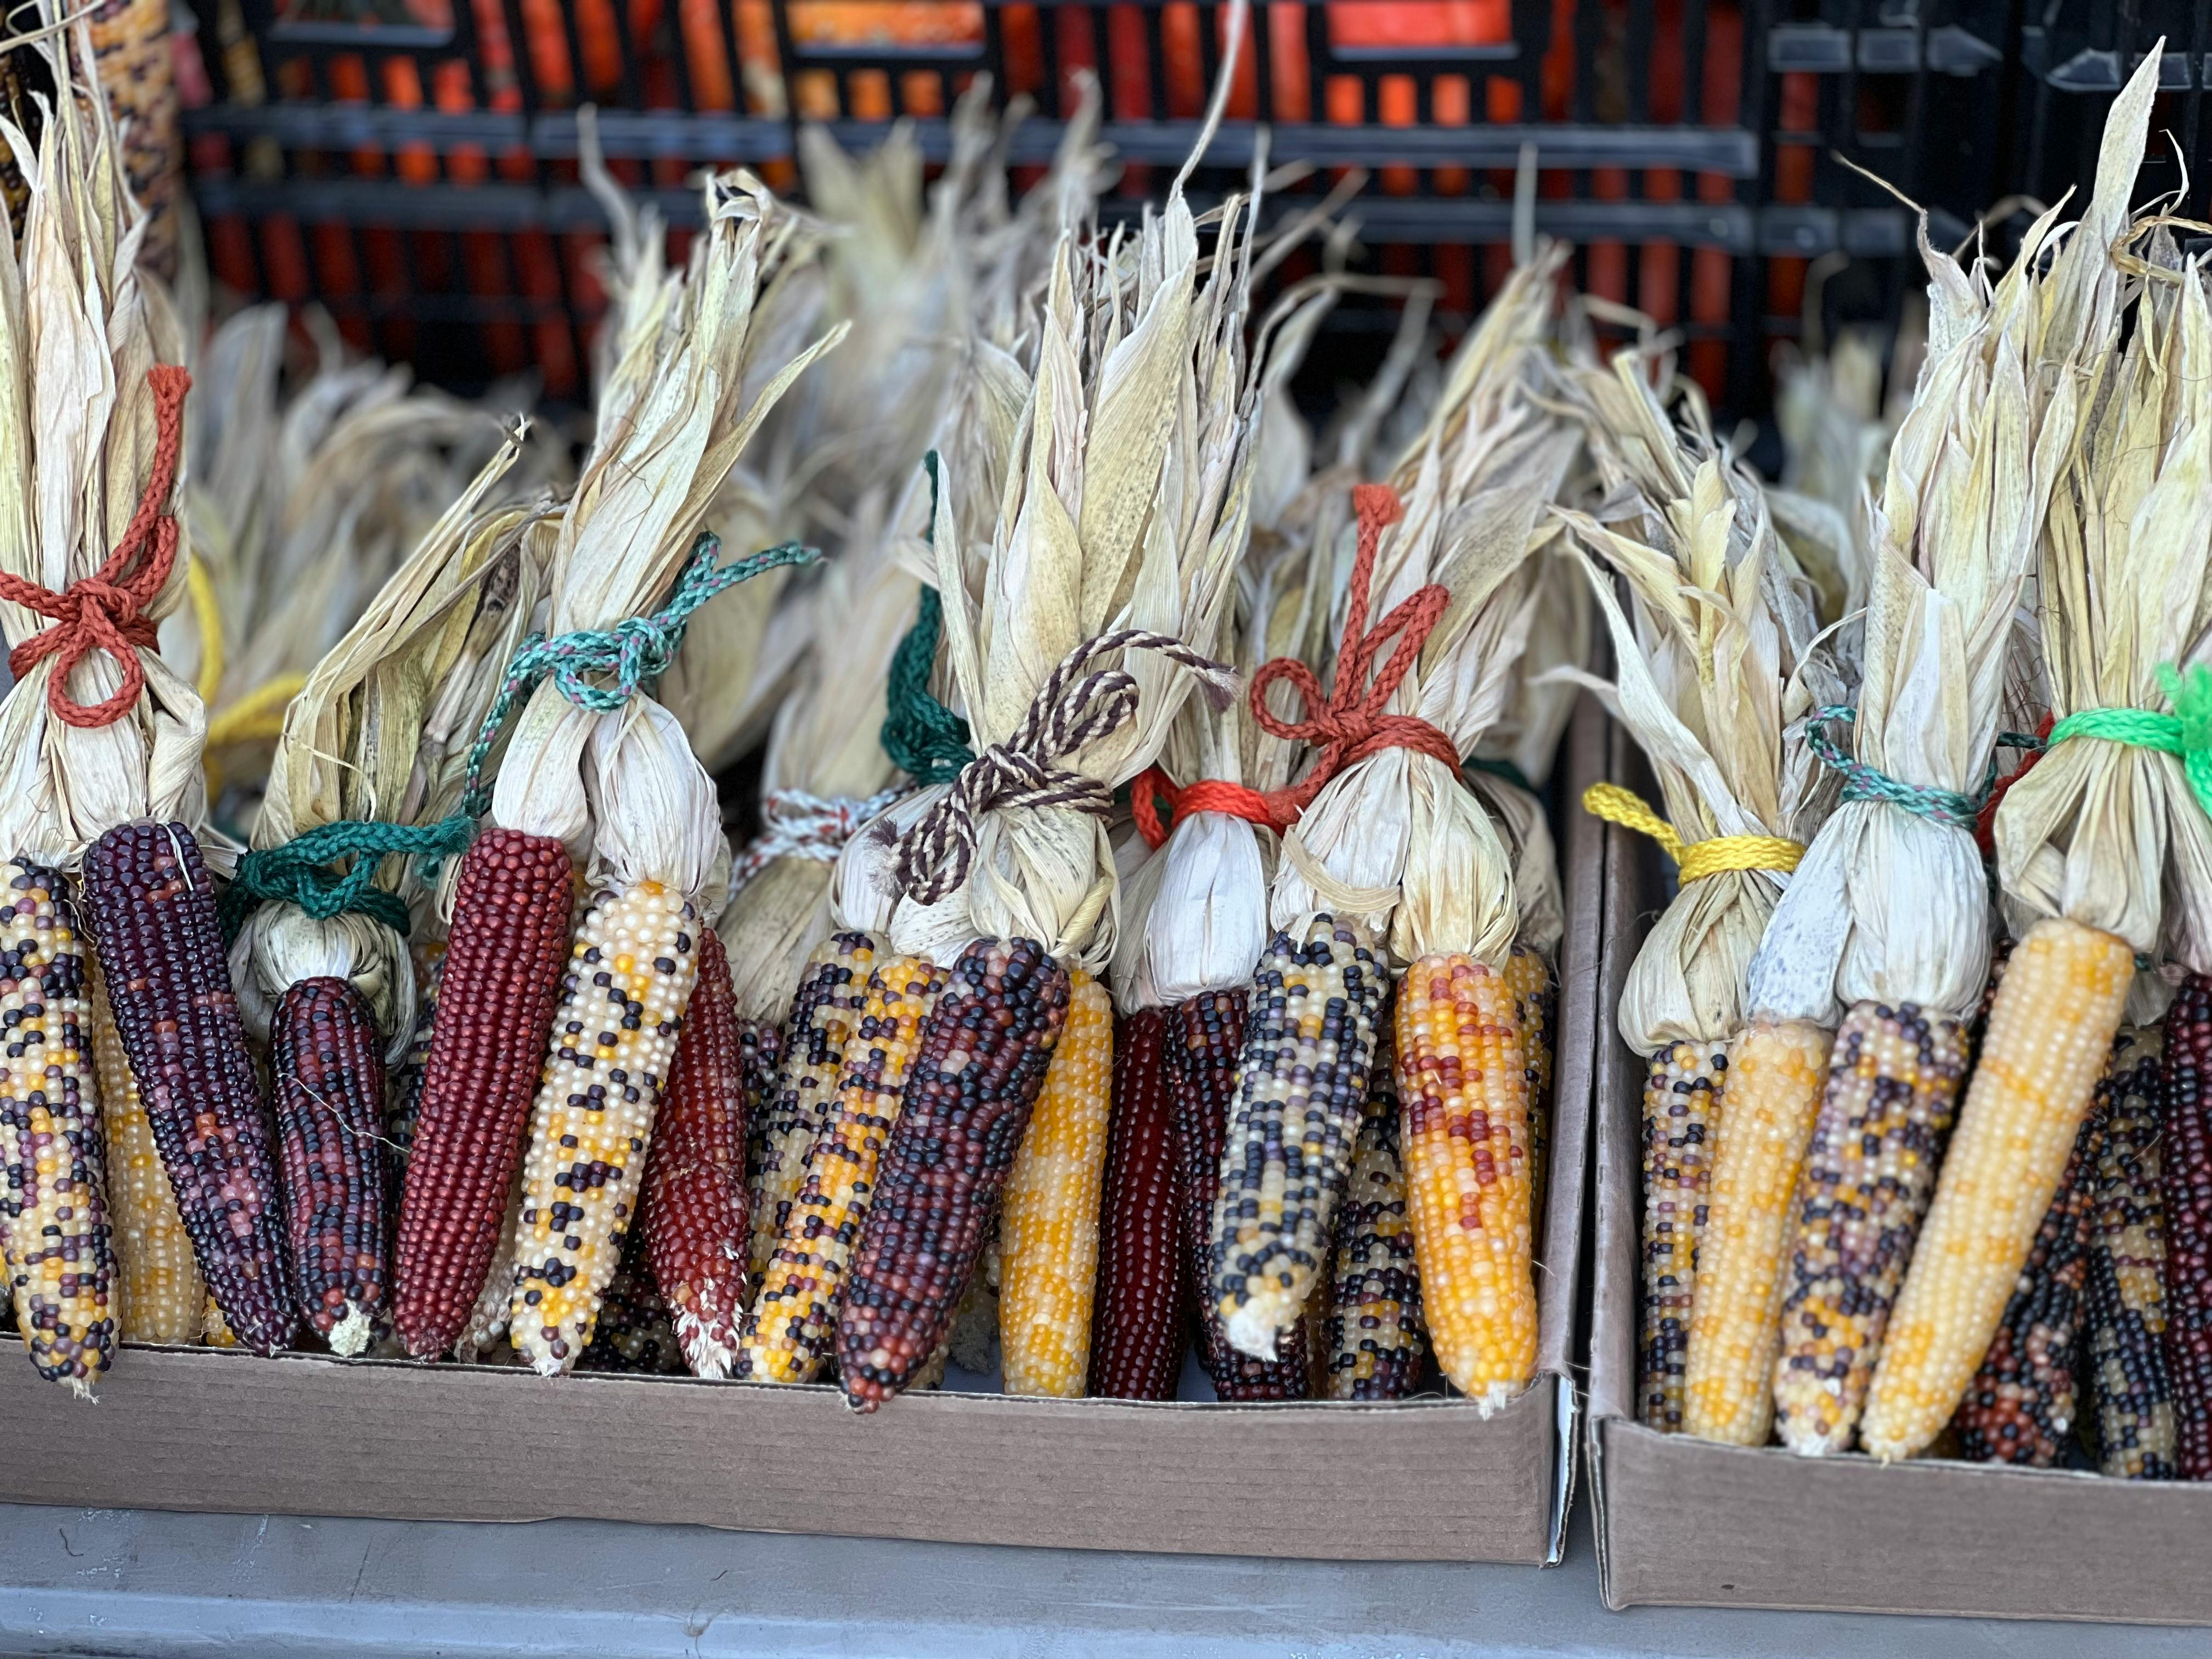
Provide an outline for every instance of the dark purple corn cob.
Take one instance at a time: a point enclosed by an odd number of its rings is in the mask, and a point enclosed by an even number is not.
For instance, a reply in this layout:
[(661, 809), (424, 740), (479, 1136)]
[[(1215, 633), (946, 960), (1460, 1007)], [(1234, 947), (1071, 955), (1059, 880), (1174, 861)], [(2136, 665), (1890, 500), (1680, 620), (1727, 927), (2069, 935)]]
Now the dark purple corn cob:
[(2166, 1017), (2161, 1103), (2163, 1120), (2161, 1177), (2165, 1211), (2166, 1315), (2164, 1348), (2175, 1420), (2175, 1462), (2182, 1479), (2212, 1480), (2212, 977), (2194, 974), (2185, 980)]

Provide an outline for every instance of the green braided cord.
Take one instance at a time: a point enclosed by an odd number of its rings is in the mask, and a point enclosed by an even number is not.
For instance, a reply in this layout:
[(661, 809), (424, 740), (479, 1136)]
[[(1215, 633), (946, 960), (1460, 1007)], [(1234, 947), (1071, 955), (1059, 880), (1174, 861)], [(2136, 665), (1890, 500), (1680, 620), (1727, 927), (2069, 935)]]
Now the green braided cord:
[[(975, 757), (969, 746), (969, 723), (932, 695), (928, 687), (942, 624), (942, 601), (935, 586), (922, 586), (915, 622), (896, 647), (887, 674), (886, 716), (878, 735), (881, 746), (893, 763), (920, 785), (949, 785)], [(939, 455), (933, 449), (923, 457), (931, 487), (931, 514), (926, 536), (933, 548), (939, 476)]]
[(1807, 729), (1807, 744), (1817, 757), (1843, 777), (1843, 801), (1883, 801), (1936, 823), (1972, 833), (1976, 829), (1981, 807), (1995, 781), (1997, 769), (1994, 752), (1981, 791), (1976, 795), (1903, 782), (1846, 754), (1819, 730), (1820, 723), (1831, 720), (1854, 722), (1856, 710), (1846, 706), (1827, 706), (1813, 711)]
[(1478, 773), (1497, 778), (1526, 793), (1535, 795), (1540, 793), (1513, 760), (1506, 758), (1469, 756), (1462, 762), (1463, 772)]
[[(226, 939), (234, 939), (255, 907), (263, 901), (289, 901), (319, 920), (349, 912), (369, 915), (405, 939), (410, 927), (408, 908), (397, 895), (373, 884), (379, 860), (390, 854), (447, 855), (465, 849), (471, 837), (471, 820), (458, 815), (421, 827), (373, 821), (340, 821), (310, 830), (277, 848), (249, 851), (240, 860), (220, 910)], [(340, 875), (325, 867), (349, 859), (351, 867)]]
[(2192, 792), (2201, 809), (2212, 817), (2212, 665), (2199, 665), (2186, 678), (2170, 665), (2157, 669), (2159, 683), (2176, 712), (2166, 714), (2129, 708), (2091, 709), (2071, 715), (2055, 725), (2050, 740), (2052, 746), (2069, 738), (2086, 736), (2166, 752), (2181, 759)]

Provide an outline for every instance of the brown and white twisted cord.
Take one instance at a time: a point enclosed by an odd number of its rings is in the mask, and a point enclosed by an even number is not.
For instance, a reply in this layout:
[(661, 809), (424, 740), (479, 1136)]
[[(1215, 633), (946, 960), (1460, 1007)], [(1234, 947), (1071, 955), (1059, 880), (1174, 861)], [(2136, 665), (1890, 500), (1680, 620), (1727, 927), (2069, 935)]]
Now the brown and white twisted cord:
[(763, 830), (733, 861), (727, 890), (732, 897), (775, 860), (786, 857), (816, 862), (835, 862), (844, 846), (871, 822), (911, 793), (911, 786), (896, 786), (866, 798), (819, 796), (791, 787), (766, 791), (762, 802)]
[(900, 842), (896, 876), (902, 891), (924, 906), (941, 902), (965, 881), (973, 863), (981, 817), (995, 809), (1062, 807), (1103, 819), (1113, 811), (1113, 791), (1104, 781), (1057, 764), (1125, 724), (1135, 714), (1140, 696), (1134, 678), (1121, 668), (1085, 671), (1095, 659), (1117, 650), (1155, 650), (1194, 673), (1210, 702), (1218, 709), (1234, 695), (1235, 673), (1173, 637), (1140, 629), (1122, 629), (1094, 637), (1073, 651), (1053, 670), (1018, 727), (1005, 742), (985, 748)]

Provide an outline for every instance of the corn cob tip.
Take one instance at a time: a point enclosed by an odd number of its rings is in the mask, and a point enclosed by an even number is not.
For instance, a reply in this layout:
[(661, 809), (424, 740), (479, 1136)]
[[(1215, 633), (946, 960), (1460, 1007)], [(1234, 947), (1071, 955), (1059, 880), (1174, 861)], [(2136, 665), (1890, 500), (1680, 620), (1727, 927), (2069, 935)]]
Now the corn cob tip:
[[(727, 1380), (736, 1374), (740, 1354), (737, 1332), (720, 1319), (702, 1317), (690, 1304), (672, 1307), (673, 1328), (691, 1375), (710, 1380)], [(711, 1308), (720, 1306), (725, 1298), (723, 1287), (708, 1279), (698, 1287), (701, 1304)], [(738, 1271), (738, 1288), (732, 1304), (741, 1306), (745, 1299), (742, 1269)]]
[(1224, 1328), (1231, 1346), (1238, 1352), (1261, 1361), (1274, 1361), (1286, 1357), (1279, 1349), (1278, 1337), (1303, 1318), (1304, 1304), (1280, 1287), (1269, 1286), (1250, 1292), (1243, 1307), (1223, 1312)]
[(362, 1306), (356, 1303), (348, 1304), (346, 1311), (328, 1334), (327, 1342), (333, 1353), (348, 1358), (357, 1357), (366, 1351), (373, 1334), (372, 1322)]

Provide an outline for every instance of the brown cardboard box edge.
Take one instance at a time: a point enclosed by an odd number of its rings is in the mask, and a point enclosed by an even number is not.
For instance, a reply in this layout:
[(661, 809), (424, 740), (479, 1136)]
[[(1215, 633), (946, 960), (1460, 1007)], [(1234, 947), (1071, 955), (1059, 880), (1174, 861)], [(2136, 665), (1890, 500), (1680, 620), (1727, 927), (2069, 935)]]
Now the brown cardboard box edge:
[[(1730, 1448), (1655, 1432), (1634, 1421), (1641, 1162), (1638, 1135), (1643, 1066), (1613, 1029), (1619, 988), (1665, 892), (1656, 855), (1641, 838), (1613, 829), (1606, 848), (1606, 939), (1601, 960), (1605, 1025), (1596, 1054), (1592, 1365), (1586, 1444), (1595, 1503), (1601, 1587), (1606, 1606), (1706, 1606), (2195, 1625), (2212, 1622), (2212, 1486), (2122, 1481), (2081, 1473), (2014, 1469), (1929, 1460), (1884, 1468), (1864, 1455), (1805, 1459), (1776, 1448)], [(1613, 776), (1635, 783), (1640, 768), (1616, 738)]]
[[(209, 1349), (127, 1348), (89, 1407), (17, 1363), (0, 1365), (0, 1500), (58, 1504), (432, 1520), (519, 1521), (566, 1517), (977, 1543), (1334, 1559), (1555, 1562), (1560, 1555), (1577, 1443), (1572, 1362), (1601, 940), (1598, 882), (1572, 879), (1601, 855), (1599, 827), (1576, 811), (1566, 828), (1568, 902), (1536, 1383), (1486, 1422), (1470, 1403), (1224, 1405), (1051, 1401), (964, 1394), (910, 1395), (866, 1418), (847, 1411), (836, 1390), (587, 1374), (548, 1382), (520, 1370), (288, 1356), (271, 1360)], [(1603, 720), (1586, 700), (1569, 743), (1570, 800), (1602, 767)]]

